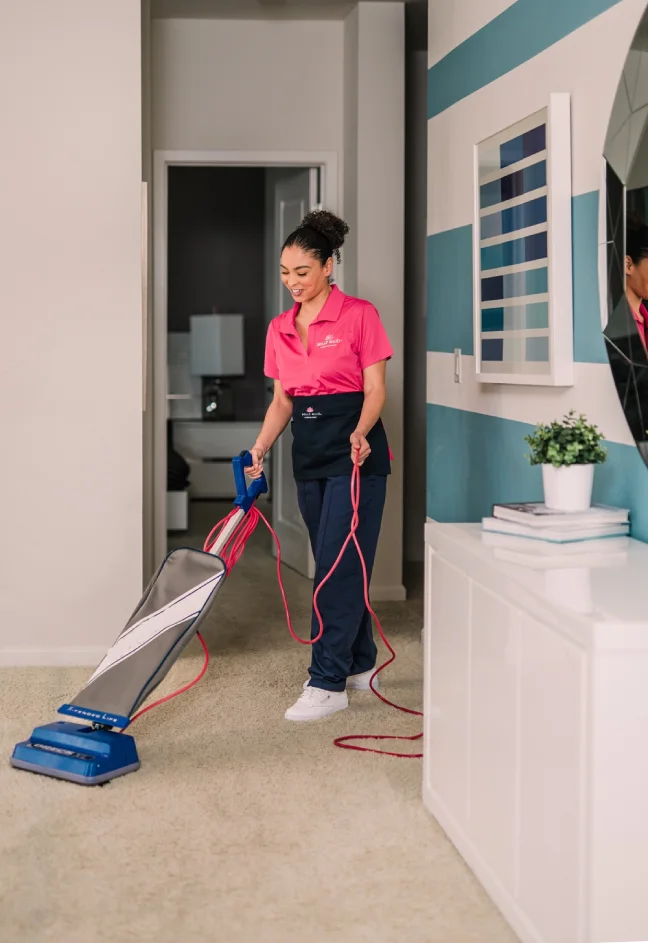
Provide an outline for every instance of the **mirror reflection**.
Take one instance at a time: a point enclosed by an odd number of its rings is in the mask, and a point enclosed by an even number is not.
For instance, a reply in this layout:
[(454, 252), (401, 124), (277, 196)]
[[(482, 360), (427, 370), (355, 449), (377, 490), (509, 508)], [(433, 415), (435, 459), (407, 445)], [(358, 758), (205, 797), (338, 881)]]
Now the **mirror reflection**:
[(607, 310), (604, 314), (604, 336), (609, 360), (616, 387), (629, 427), (644, 461), (648, 464), (648, 12), (639, 27), (626, 61), (615, 99), (605, 147), (605, 224), (607, 295)]

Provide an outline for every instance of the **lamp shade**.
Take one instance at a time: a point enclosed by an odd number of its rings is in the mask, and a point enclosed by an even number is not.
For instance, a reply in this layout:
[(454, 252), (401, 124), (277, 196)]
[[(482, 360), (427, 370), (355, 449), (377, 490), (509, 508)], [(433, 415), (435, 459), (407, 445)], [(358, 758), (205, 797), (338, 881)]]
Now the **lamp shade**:
[(190, 317), (190, 344), (189, 359), (191, 375), (205, 377), (239, 377), (245, 375), (244, 340), (244, 316), (239, 314), (194, 315)]

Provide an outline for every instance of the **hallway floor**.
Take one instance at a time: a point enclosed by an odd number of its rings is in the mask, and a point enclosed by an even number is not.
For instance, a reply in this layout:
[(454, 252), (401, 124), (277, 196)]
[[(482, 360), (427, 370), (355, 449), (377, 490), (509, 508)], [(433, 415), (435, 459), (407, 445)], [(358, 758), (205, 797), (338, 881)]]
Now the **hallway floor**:
[[(283, 712), (296, 699), (306, 674), (308, 651), (288, 636), (267, 535), (259, 530), (217, 600), (205, 635), (213, 658), (207, 675), (196, 688), (144, 716), (134, 725), (142, 766), (140, 771), (99, 788), (88, 789), (11, 769), (6, 759), (16, 741), (24, 738), (35, 724), (55, 719), (56, 707), (75, 693), (88, 677), (88, 669), (0, 669), (0, 808), (0, 937), (8, 943), (251, 943), (343, 943), (514, 943), (515, 937), (421, 802), (421, 760), (405, 760), (334, 749), (332, 738), (348, 733), (417, 733), (420, 719), (391, 711), (367, 691), (350, 695), (350, 708), (321, 723), (301, 726), (284, 721)], [(420, 590), (407, 604), (381, 604), (377, 609), (399, 658), (382, 676), (384, 693), (404, 705), (420, 707), (422, 667)], [(308, 635), (309, 584), (288, 570), (284, 577), (297, 633)], [(200, 645), (194, 640), (156, 694), (169, 693), (196, 675), (203, 659)], [(173, 537), (172, 545), (187, 545), (213, 523), (214, 505), (192, 505), (192, 532)]]

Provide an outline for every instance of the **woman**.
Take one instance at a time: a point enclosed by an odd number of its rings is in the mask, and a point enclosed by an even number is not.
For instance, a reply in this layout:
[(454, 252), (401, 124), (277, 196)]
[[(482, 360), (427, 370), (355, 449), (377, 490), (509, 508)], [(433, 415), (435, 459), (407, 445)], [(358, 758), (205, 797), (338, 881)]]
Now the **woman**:
[(625, 261), (625, 289), (612, 313), (604, 332), (609, 362), (615, 383), (628, 425), (643, 457), (648, 461), (647, 441), (648, 437), (648, 311), (644, 302), (648, 295), (648, 229), (638, 217), (629, 216), (626, 230)]
[(639, 219), (631, 217), (628, 221), (626, 236), (626, 255), (625, 260), (626, 282), (626, 298), (645, 353), (648, 349), (648, 311), (644, 303), (644, 299), (648, 298), (648, 229)]
[[(361, 492), (357, 535), (370, 577), (380, 529), (390, 466), (390, 453), (380, 415), (385, 402), (385, 369), (393, 351), (376, 309), (369, 303), (346, 295), (330, 283), (334, 257), (340, 262), (339, 252), (349, 228), (342, 220), (325, 210), (310, 212), (284, 243), (281, 255), (281, 279), (295, 301), (294, 307), (272, 320), (266, 338), (265, 375), (274, 380), (274, 397), (252, 452), (251, 478), (261, 476), (264, 457), (291, 421), (293, 437), (293, 471), (297, 486), (299, 507), (308, 531), (316, 565), (315, 586), (328, 574), (351, 528), (350, 478), (353, 460), (361, 466)], [(347, 688), (367, 689), (377, 660), (371, 618), (365, 606), (361, 565), (355, 547), (351, 543), (333, 575), (317, 595), (324, 626), (323, 636), (312, 648), (310, 677), (297, 701), (284, 715), (289, 721), (317, 720), (348, 707)], [(313, 612), (311, 639), (319, 633), (319, 624)]]

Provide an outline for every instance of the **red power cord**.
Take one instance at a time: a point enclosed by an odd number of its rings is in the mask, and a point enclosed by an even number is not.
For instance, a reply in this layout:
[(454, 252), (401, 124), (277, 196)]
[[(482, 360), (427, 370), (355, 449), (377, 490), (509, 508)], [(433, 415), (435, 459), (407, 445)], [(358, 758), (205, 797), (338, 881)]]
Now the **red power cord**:
[[(281, 551), (278, 537), (268, 521), (255, 505), (251, 507), (240, 526), (235, 529), (219, 555), (225, 564), (228, 575), (243, 553), (246, 544), (260, 520), (266, 525), (274, 540), (277, 550), (277, 567), (278, 581), (284, 607), (288, 629), (292, 637), (301, 644), (311, 645), (320, 640), (324, 630), (323, 620), (317, 602), (320, 591), (335, 571), (350, 542), (353, 541), (361, 563), (365, 604), (375, 623), (381, 638), (390, 653), (390, 658), (376, 669), (370, 679), (370, 689), (382, 702), (399, 711), (416, 716), (423, 716), (422, 712), (401, 706), (389, 700), (377, 691), (373, 683), (378, 674), (395, 661), (396, 654), (385, 635), (380, 622), (369, 601), (369, 581), (365, 561), (356, 534), (359, 522), (360, 484), (360, 466), (354, 463), (351, 479), (351, 500), (353, 513), (350, 531), (336, 559), (328, 573), (316, 588), (313, 597), (313, 607), (319, 626), (319, 632), (314, 639), (303, 639), (294, 632), (281, 572)], [(356, 745), (348, 742), (358, 740), (388, 740), (415, 741), (423, 738), (423, 732), (412, 736), (368, 735), (350, 735), (334, 739), (334, 745), (341, 748), (405, 758), (421, 758), (423, 754), (400, 753)], [(206, 672), (209, 662), (209, 651), (202, 635), (198, 631), (197, 636), (203, 648), (205, 657), (202, 669), (193, 680), (178, 690), (152, 703), (135, 714), (131, 720), (131, 724), (145, 713), (185, 692), (199, 682)], [(239, 509), (235, 508), (212, 529), (204, 544), (204, 552), (210, 552), (219, 534)]]

